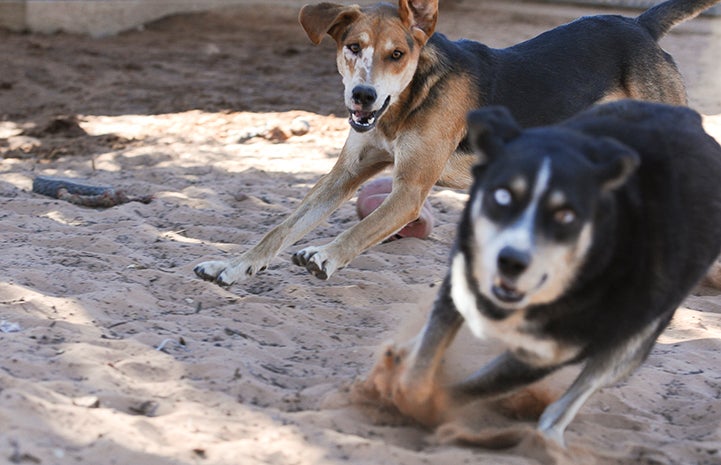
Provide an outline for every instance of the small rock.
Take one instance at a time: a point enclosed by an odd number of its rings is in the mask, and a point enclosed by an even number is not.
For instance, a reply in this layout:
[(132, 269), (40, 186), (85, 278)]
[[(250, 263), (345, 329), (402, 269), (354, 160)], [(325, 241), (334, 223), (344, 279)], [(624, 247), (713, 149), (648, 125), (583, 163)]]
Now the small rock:
[(301, 136), (307, 134), (310, 130), (310, 123), (305, 119), (301, 117), (296, 117), (291, 123), (290, 127), (290, 131), (293, 135), (297, 136)]
[(8, 146), (8, 150), (18, 150), (26, 153), (42, 145), (42, 142), (38, 139), (34, 137), (20, 135), (18, 136), (13, 136), (6, 139)]
[(212, 56), (220, 54), (221, 51), (217, 44), (212, 43), (208, 43), (210, 44), (206, 44), (203, 48), (203, 53), (208, 56)]
[(80, 397), (73, 399), (72, 403), (76, 406), (88, 408), (98, 408), (100, 405), (100, 401), (98, 397), (94, 396), (83, 396), (85, 397)]
[(130, 406), (128, 409), (131, 414), (140, 415), (149, 417), (153, 417), (156, 413), (159, 406), (157, 402), (150, 400), (138, 404), (140, 405)]

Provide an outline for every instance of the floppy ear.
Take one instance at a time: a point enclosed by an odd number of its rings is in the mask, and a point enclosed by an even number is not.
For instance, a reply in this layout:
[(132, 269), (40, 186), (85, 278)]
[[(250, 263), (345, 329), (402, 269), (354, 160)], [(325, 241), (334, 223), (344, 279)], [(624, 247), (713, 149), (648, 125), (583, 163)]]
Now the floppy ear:
[(594, 148), (595, 154), (594, 160), (598, 169), (596, 175), (601, 185), (602, 189), (607, 192), (614, 190), (624, 185), (631, 175), (636, 171), (640, 164), (640, 158), (637, 152), (633, 149), (612, 138), (602, 137), (596, 143)]
[(315, 44), (319, 44), (326, 33), (332, 36), (337, 41), (341, 31), (361, 14), (360, 8), (356, 5), (348, 6), (330, 3), (319, 3), (321, 4), (306, 5), (300, 10), (299, 17), (299, 21), (311, 41)]
[(438, 0), (399, 0), (399, 15), (404, 25), (412, 31), (415, 38), (423, 45), (434, 32), (438, 15)]
[(521, 128), (506, 107), (498, 106), (491, 106), (470, 112), (467, 117), (468, 129), (468, 139), (473, 150), (478, 154), (480, 164), (485, 164), (489, 158), (499, 151), (504, 144), (520, 135), (522, 129)]

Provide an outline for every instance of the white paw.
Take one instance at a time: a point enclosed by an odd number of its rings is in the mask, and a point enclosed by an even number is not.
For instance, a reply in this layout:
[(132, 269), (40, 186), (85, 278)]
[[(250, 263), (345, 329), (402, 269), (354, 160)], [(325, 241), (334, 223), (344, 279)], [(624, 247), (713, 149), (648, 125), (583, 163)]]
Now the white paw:
[(327, 280), (336, 270), (340, 268), (339, 263), (327, 252), (327, 248), (323, 246), (317, 247), (312, 246), (301, 250), (293, 254), (292, 259), (293, 263), (300, 266), (304, 266), (307, 270), (319, 279)]
[(547, 440), (552, 441), (565, 449), (565, 444), (564, 433), (565, 427), (555, 423), (551, 420), (547, 414), (550, 411), (547, 409), (541, 417), (537, 428)]
[(255, 266), (245, 261), (241, 261), (237, 263), (233, 263), (228, 261), (206, 261), (195, 266), (194, 271), (196, 275), (205, 280), (211, 281), (223, 286), (229, 286), (238, 281), (246, 279), (265, 269), (265, 266)]

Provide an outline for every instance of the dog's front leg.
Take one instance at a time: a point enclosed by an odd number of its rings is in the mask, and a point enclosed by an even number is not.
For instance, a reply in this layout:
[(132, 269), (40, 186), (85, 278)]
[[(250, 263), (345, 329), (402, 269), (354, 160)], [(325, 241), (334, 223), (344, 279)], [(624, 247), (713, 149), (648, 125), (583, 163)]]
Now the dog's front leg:
[(510, 394), (517, 389), (532, 383), (555, 371), (559, 367), (554, 365), (537, 367), (523, 361), (509, 351), (498, 356), (482, 368), (464, 380), (451, 387), (455, 397), (468, 399), (477, 398), (487, 398), (506, 395)]
[(361, 137), (352, 131), (336, 163), (329, 173), (323, 176), (304, 198), (296, 210), (281, 223), (265, 235), (260, 242), (244, 254), (227, 261), (209, 261), (198, 264), (193, 270), (199, 277), (225, 286), (254, 275), (267, 267), (272, 259), (282, 250), (296, 242), (326, 218), (344, 202), (350, 198), (363, 182), (381, 170), (390, 163), (390, 157), (386, 152), (364, 145)]
[(442, 415), (447, 412), (450, 400), (445, 390), (439, 383), (438, 374), (446, 348), (450, 345), (463, 321), (461, 314), (456, 309), (449, 294), (449, 281), (447, 277), (440, 290), (428, 319), (420, 333), (408, 343), (401, 346), (392, 344), (385, 348), (380, 361), (372, 371), (366, 382), (366, 389), (378, 394), (383, 401), (389, 401), (403, 413), (428, 426), (434, 426), (443, 420)]
[(423, 203), (430, 190), (439, 178), (449, 154), (453, 151), (452, 146), (435, 148), (430, 146), (418, 152), (402, 153), (395, 156), (392, 191), (378, 208), (352, 227), (341, 234), (333, 241), (325, 245), (308, 247), (296, 252), (293, 257), (294, 263), (305, 267), (318, 278), (327, 279), (336, 271), (345, 266), (355, 257), (370, 247), (379, 243), (419, 217)]
[(344, 267), (355, 257), (373, 245), (377, 244), (399, 230), (408, 223), (417, 219), (420, 214), (420, 207), (424, 199), (424, 195), (416, 191), (416, 187), (401, 186), (394, 180), (393, 190), (380, 206), (357, 224), (342, 233), (331, 242), (324, 245), (307, 247), (293, 254), (293, 262), (297, 265), (306, 267), (308, 271), (318, 278), (326, 280), (336, 271)]
[(573, 420), (578, 411), (589, 397), (600, 388), (607, 384), (610, 380), (608, 375), (610, 367), (604, 367), (605, 363), (601, 363), (597, 360), (590, 360), (584, 368), (579, 376), (565, 393), (558, 400), (547, 407), (539, 420), (538, 427), (544, 436), (561, 445), (565, 445), (564, 432), (569, 423)]

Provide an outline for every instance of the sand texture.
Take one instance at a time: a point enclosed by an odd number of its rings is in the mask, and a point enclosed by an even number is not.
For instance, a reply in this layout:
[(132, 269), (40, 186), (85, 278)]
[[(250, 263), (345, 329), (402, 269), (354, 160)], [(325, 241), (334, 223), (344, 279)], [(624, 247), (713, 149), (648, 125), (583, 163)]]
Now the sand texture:
[[(298, 24), (296, 8), (261, 5), (168, 18), (116, 37), (93, 39), (79, 36), (0, 33), (0, 346), (0, 463), (25, 464), (212, 465), (453, 464), (531, 465), (536, 464), (721, 464), (721, 295), (711, 287), (701, 287), (688, 299), (643, 366), (626, 383), (604, 389), (590, 399), (567, 430), (568, 450), (550, 449), (533, 437), (509, 450), (494, 451), (443, 442), (431, 432), (386, 410), (352, 402), (351, 385), (368, 374), (384, 342), (408, 338), (419, 327), (442, 279), (458, 216), (467, 197), (464, 192), (435, 188), (429, 198), (436, 224), (428, 240), (409, 238), (375, 246), (327, 281), (318, 280), (290, 262), (290, 254), (305, 245), (323, 243), (358, 221), (352, 199), (302, 241), (280, 255), (264, 274), (226, 289), (196, 278), (193, 265), (244, 251), (295, 208), (314, 182), (333, 165), (348, 132), (332, 41), (313, 47)], [(442, 3), (438, 30), (454, 38), (471, 38), (496, 47), (513, 44), (582, 15), (610, 10), (521, 2), (456, 0)], [(691, 106), (707, 116), (708, 130), (721, 135), (721, 18), (700, 18), (677, 27), (661, 44), (675, 57), (687, 83)], [(150, 203), (131, 202), (108, 208), (90, 208), (30, 192), (36, 175), (68, 177), (125, 191), (129, 196), (154, 196)], [(474, 370), (498, 349), (461, 333), (448, 358), (448, 372), (460, 375)], [(466, 428), (495, 422), (493, 414), (473, 405), (457, 420)], [(576, 372), (571, 368), (548, 380), (550, 389), (562, 390)]]

